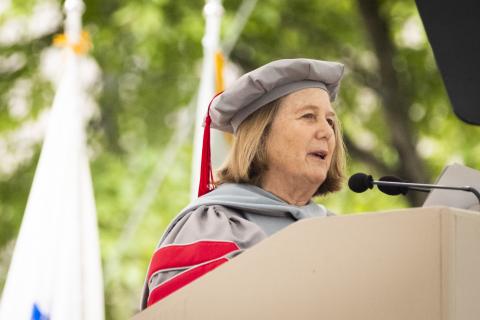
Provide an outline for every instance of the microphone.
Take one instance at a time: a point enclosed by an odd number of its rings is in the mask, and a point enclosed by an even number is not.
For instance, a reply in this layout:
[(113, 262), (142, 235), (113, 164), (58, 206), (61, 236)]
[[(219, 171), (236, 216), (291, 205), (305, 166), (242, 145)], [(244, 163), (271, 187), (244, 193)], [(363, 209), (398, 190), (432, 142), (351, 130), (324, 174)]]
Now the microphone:
[[(378, 189), (384, 193), (390, 195), (397, 195), (401, 194), (406, 195), (408, 192), (408, 188), (404, 187), (405, 186), (391, 185), (387, 185), (379, 184), (381, 185), (377, 185)], [(394, 176), (385, 176), (379, 179), (379, 181), (399, 182), (403, 182), (401, 179)]]
[(474, 188), (469, 186), (449, 186), (429, 184), (409, 183), (404, 182), (399, 178), (392, 176), (386, 176), (379, 179), (379, 181), (374, 180), (372, 176), (361, 173), (356, 173), (349, 178), (348, 185), (351, 190), (358, 193), (362, 193), (368, 189), (372, 189), (376, 184), (380, 191), (390, 195), (407, 194), (408, 190), (412, 190), (426, 192), (430, 191), (432, 189), (442, 189), (464, 191), (473, 193), (477, 198), (480, 203), (480, 192)]
[[(403, 186), (396, 184), (397, 185), (387, 184), (378, 184), (377, 186), (379, 190), (386, 194), (391, 195), (397, 195), (401, 194), (406, 195), (410, 189), (411, 190), (425, 192), (429, 192), (430, 190), (431, 189), (424, 188), (420, 188), (411, 186), (409, 187)], [(401, 179), (397, 177), (393, 176), (384, 176), (379, 179), (379, 181), (386, 182), (396, 182), (403, 183), (405, 182)]]
[(356, 173), (349, 178), (348, 183), (349, 188), (353, 191), (357, 193), (361, 193), (367, 190), (368, 189), (372, 189), (373, 187), (373, 178), (371, 175), (367, 175), (363, 173)]

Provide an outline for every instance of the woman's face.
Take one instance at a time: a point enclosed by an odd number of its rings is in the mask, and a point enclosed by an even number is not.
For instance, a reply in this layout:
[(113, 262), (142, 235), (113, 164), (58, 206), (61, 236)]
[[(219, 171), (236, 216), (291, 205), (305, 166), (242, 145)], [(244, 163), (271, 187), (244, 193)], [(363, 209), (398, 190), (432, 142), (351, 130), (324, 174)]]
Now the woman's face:
[(286, 180), (320, 186), (326, 179), (336, 145), (333, 127), (336, 123), (335, 114), (330, 103), (328, 92), (319, 88), (308, 88), (289, 94), (283, 98), (267, 139), (267, 154), (269, 174), (275, 174), (282, 175)]

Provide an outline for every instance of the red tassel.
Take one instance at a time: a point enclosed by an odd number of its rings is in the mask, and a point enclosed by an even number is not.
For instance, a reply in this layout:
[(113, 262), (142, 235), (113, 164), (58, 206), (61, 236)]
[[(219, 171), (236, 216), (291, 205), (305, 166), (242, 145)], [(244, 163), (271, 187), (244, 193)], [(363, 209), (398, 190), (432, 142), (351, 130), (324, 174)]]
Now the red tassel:
[(210, 133), (211, 119), (209, 112), (210, 111), (210, 107), (213, 101), (221, 92), (214, 96), (210, 102), (207, 110), (207, 114), (205, 124), (203, 138), (202, 153), (200, 174), (200, 178), (198, 192), (199, 197), (213, 190), (214, 188), (214, 184), (213, 173), (211, 163)]

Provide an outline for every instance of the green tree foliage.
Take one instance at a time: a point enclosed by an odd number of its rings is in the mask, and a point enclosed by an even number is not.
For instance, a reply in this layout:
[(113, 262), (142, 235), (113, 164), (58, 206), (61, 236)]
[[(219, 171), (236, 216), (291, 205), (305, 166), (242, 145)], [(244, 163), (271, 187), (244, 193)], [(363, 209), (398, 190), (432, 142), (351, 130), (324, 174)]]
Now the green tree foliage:
[[(136, 310), (145, 273), (152, 252), (167, 223), (189, 200), (192, 146), (190, 137), (180, 146), (173, 162), (166, 161), (167, 146), (176, 129), (174, 123), (179, 111), (193, 100), (198, 87), (202, 53), (201, 41), (204, 30), (203, 1), (165, 0), (134, 1), (130, 0), (87, 0), (83, 19), (94, 45), (91, 55), (102, 69), (98, 88), (93, 94), (99, 107), (88, 126), (88, 135), (104, 266), (107, 319), (124, 319)], [(340, 95), (335, 107), (343, 124), (349, 154), (349, 174), (359, 171), (370, 172), (375, 175), (396, 174), (410, 180), (432, 182), (446, 164), (460, 162), (475, 168), (480, 168), (479, 129), (460, 122), (453, 113), (413, 0), (357, 1), (264, 0), (258, 2), (230, 56), (230, 60), (246, 71), (275, 59), (301, 57), (341, 61), (348, 67)], [(50, 83), (40, 75), (42, 56), (50, 46), (54, 34), (62, 32), (61, 20), (39, 33), (22, 26), (32, 22), (40, 5), (48, 4), (51, 12), (60, 12), (61, 4), (54, 0), (13, 0), (0, 9), (0, 155), (2, 162), (0, 169), (0, 289), (3, 284), (14, 242), (21, 221), (40, 148), (41, 136), (20, 134), (34, 130), (32, 126), (50, 106), (54, 91)], [(377, 211), (420, 204), (421, 198), (388, 197), (374, 191), (359, 195), (345, 190), (318, 200), (340, 214)], [(153, 173), (158, 167), (166, 172), (165, 178), (158, 188), (154, 201), (144, 209), (137, 228), (133, 228), (125, 243), (120, 243), (120, 237), (128, 234), (126, 225), (136, 226), (129, 218), (144, 194)], [(240, 0), (226, 0), (223, 28), (224, 37), (228, 36)], [(9, 34), (13, 29), (18, 33), (13, 39)]]

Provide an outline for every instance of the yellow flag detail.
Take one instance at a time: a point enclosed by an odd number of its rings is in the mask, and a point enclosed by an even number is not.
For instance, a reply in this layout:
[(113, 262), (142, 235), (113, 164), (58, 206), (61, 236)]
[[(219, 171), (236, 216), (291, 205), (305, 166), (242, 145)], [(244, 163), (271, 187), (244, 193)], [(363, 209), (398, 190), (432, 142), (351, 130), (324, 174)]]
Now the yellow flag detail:
[[(224, 57), (221, 51), (217, 51), (215, 54), (215, 93), (217, 94), (223, 91), (224, 91), (225, 87), (224, 80), (224, 61), (225, 63)], [(224, 133), (223, 136), (230, 147), (233, 143), (233, 135), (229, 133)]]
[(66, 34), (59, 34), (54, 37), (53, 41), (53, 45), (63, 48), (68, 47), (72, 48), (75, 53), (80, 54), (84, 54), (88, 52), (93, 46), (90, 37), (89, 33), (85, 31), (82, 31), (79, 41), (75, 43), (70, 43), (67, 38)]
[(215, 93), (217, 94), (223, 91), (224, 91), (224, 79), (223, 75), (224, 69), (224, 58), (222, 52), (218, 51), (215, 54)]

